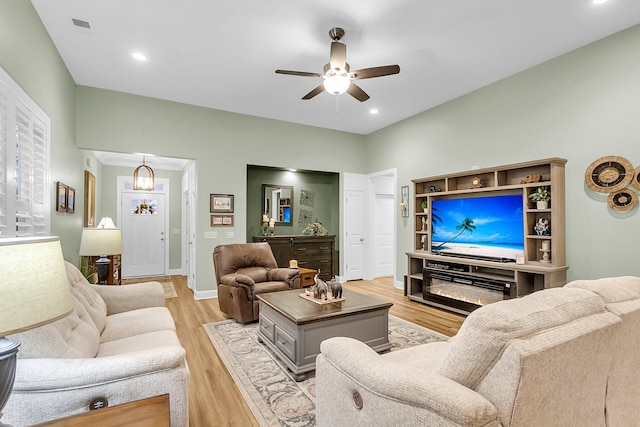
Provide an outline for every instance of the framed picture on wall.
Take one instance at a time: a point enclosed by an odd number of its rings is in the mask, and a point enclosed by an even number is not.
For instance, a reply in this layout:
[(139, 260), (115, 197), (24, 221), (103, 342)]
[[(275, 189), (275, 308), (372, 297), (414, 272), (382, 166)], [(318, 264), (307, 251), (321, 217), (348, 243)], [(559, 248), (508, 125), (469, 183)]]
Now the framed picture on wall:
[(234, 219), (233, 215), (211, 215), (211, 226), (233, 226), (234, 224)]
[(95, 198), (96, 179), (94, 175), (89, 171), (85, 169), (85, 177), (84, 186), (85, 190), (84, 209), (84, 227), (87, 227), (91, 228), (95, 227)]
[(234, 213), (234, 195), (210, 194), (210, 213)]
[(61, 212), (67, 212), (67, 196), (66, 194), (67, 190), (67, 186), (61, 182), (58, 181), (56, 184), (57, 189), (56, 192), (56, 211)]
[(75, 189), (67, 186), (66, 199), (66, 212), (69, 213), (75, 213)]

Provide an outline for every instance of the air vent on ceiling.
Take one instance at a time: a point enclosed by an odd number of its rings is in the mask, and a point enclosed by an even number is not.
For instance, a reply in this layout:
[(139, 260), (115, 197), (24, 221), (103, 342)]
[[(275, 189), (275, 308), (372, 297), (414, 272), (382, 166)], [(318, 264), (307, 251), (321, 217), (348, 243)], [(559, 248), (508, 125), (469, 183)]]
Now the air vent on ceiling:
[(78, 19), (72, 18), (72, 21), (75, 26), (87, 29), (90, 29), (91, 27), (90, 23), (87, 21), (82, 20)]

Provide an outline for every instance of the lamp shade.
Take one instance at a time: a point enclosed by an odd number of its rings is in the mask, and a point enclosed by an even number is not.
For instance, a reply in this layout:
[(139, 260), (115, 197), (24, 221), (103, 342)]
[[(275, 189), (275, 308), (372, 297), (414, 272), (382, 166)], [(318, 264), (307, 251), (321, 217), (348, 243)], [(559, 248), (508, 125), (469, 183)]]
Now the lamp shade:
[(0, 302), (0, 337), (20, 332), (58, 320), (72, 311), (72, 300), (67, 277), (63, 255), (58, 237), (40, 237), (38, 238), (22, 238), (0, 239)]
[(100, 221), (96, 227), (97, 228), (109, 228), (114, 229), (112, 228), (117, 228), (113, 221), (110, 217), (103, 217)]
[(84, 228), (82, 234), (79, 255), (84, 256), (113, 255), (122, 254), (122, 238), (121, 229), (115, 228)]

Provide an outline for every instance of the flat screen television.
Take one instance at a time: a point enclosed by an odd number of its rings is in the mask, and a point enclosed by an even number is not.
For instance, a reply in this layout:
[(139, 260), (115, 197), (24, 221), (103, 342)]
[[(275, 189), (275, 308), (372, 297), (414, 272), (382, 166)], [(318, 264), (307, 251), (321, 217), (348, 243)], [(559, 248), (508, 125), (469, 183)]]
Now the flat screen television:
[(506, 262), (515, 261), (516, 255), (524, 253), (524, 233), (523, 200), (522, 194), (501, 194), (482, 197), (471, 197), (465, 196), (436, 199), (432, 200), (431, 209), (431, 253)]

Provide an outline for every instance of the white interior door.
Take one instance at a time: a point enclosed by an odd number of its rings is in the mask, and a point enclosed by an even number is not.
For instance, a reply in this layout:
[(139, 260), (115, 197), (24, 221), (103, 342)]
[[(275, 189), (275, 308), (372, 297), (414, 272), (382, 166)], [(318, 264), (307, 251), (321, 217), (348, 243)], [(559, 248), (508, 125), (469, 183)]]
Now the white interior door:
[(196, 178), (195, 161), (189, 168), (187, 174), (187, 190), (185, 194), (185, 201), (186, 211), (184, 216), (185, 220), (186, 254), (187, 272), (187, 284), (190, 289), (195, 289), (196, 260)]
[(375, 198), (375, 210), (373, 245), (373, 257), (374, 277), (392, 276), (394, 272), (395, 247), (394, 242), (395, 238), (394, 205), (394, 195), (381, 195), (377, 194)]
[(365, 200), (365, 195), (364, 190), (352, 190), (346, 190), (346, 197), (345, 212), (346, 216), (345, 227), (345, 274), (346, 280), (358, 280), (364, 278), (364, 269), (365, 237), (364, 231), (367, 226), (364, 206)]
[(166, 210), (166, 202), (164, 194), (136, 192), (121, 192), (121, 224), (123, 240), (122, 269), (122, 277), (160, 276), (165, 275), (165, 256), (166, 232), (165, 226)]

